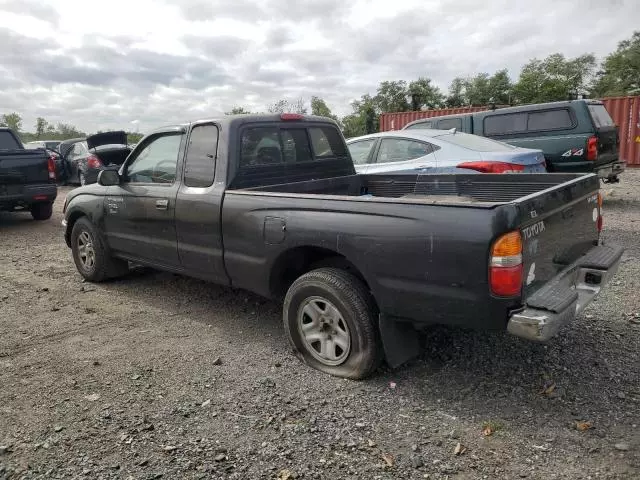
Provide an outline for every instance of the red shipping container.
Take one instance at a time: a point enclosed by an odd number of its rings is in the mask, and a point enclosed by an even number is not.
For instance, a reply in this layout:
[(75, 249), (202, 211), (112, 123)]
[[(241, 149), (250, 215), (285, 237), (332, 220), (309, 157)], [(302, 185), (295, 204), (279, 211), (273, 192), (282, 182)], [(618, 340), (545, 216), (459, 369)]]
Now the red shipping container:
[[(629, 96), (625, 97), (613, 97), (601, 99), (615, 123), (619, 128), (619, 157), (627, 162), (627, 166), (640, 166), (640, 96)], [(380, 114), (380, 131), (400, 130), (407, 124), (418, 119), (435, 117), (447, 115), (470, 113), (487, 110), (487, 107), (462, 107), (456, 108), (422, 111), (389, 113)]]

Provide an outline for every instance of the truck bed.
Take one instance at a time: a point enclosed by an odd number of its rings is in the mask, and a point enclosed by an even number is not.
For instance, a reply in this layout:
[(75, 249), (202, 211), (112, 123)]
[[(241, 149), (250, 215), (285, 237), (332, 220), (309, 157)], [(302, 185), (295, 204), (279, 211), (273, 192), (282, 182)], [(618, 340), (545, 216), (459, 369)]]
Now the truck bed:
[(464, 204), (488, 208), (518, 200), (522, 201), (541, 192), (577, 184), (597, 189), (597, 178), (585, 182), (584, 174), (508, 174), (416, 175), (398, 174), (396, 175), (360, 175), (273, 185), (237, 190), (235, 192), (247, 191), (274, 194), (285, 194), (351, 197), (355, 200), (368, 201), (374, 196), (378, 202), (384, 199), (396, 199), (400, 201), (459, 206)]

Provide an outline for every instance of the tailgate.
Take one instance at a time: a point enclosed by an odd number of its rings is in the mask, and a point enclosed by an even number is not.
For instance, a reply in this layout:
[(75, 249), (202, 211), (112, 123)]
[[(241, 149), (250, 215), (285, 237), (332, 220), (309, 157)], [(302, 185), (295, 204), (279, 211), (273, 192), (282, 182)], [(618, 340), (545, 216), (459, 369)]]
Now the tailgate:
[(22, 191), (23, 186), (33, 184), (49, 184), (48, 157), (43, 149), (37, 149), (35, 150), (6, 150), (0, 151), (0, 195), (19, 195)]
[(524, 297), (528, 298), (566, 267), (583, 255), (597, 244), (599, 239), (598, 220), (599, 213), (598, 200), (599, 181), (597, 176), (589, 174), (551, 189), (525, 197), (519, 206), (522, 223)]

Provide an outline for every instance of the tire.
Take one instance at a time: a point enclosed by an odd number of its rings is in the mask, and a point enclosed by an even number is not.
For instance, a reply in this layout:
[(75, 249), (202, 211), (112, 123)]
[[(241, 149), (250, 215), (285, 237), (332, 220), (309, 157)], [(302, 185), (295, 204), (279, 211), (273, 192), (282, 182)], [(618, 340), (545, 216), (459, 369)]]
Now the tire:
[(129, 271), (128, 262), (114, 258), (110, 254), (105, 241), (95, 227), (86, 217), (82, 217), (75, 222), (71, 235), (71, 245), (73, 257), (77, 270), (86, 280), (98, 283), (108, 279), (125, 275)]
[[(298, 357), (313, 368), (338, 377), (353, 379), (362, 379), (374, 372), (382, 362), (383, 354), (377, 326), (378, 310), (374, 300), (364, 283), (352, 274), (336, 268), (322, 268), (305, 273), (293, 283), (286, 294), (283, 309), (283, 321), (286, 334)], [(302, 332), (306, 328), (307, 334)]]
[(83, 186), (87, 185), (87, 182), (85, 173), (81, 171), (79, 171), (78, 176), (80, 185)]
[(53, 209), (53, 202), (47, 202), (45, 203), (37, 203), (31, 206), (30, 212), (33, 218), (38, 221), (42, 221), (50, 219), (52, 215)]

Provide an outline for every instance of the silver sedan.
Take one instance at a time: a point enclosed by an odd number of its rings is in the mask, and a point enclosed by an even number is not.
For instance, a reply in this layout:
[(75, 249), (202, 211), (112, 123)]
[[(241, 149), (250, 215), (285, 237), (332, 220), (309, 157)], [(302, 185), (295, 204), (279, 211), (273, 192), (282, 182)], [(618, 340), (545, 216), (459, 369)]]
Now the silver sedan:
[(544, 156), (541, 150), (516, 147), (505, 143), (474, 135), (450, 130), (441, 130), (421, 129), (384, 132), (348, 139), (347, 144), (358, 173), (422, 173), (538, 173), (547, 172)]

